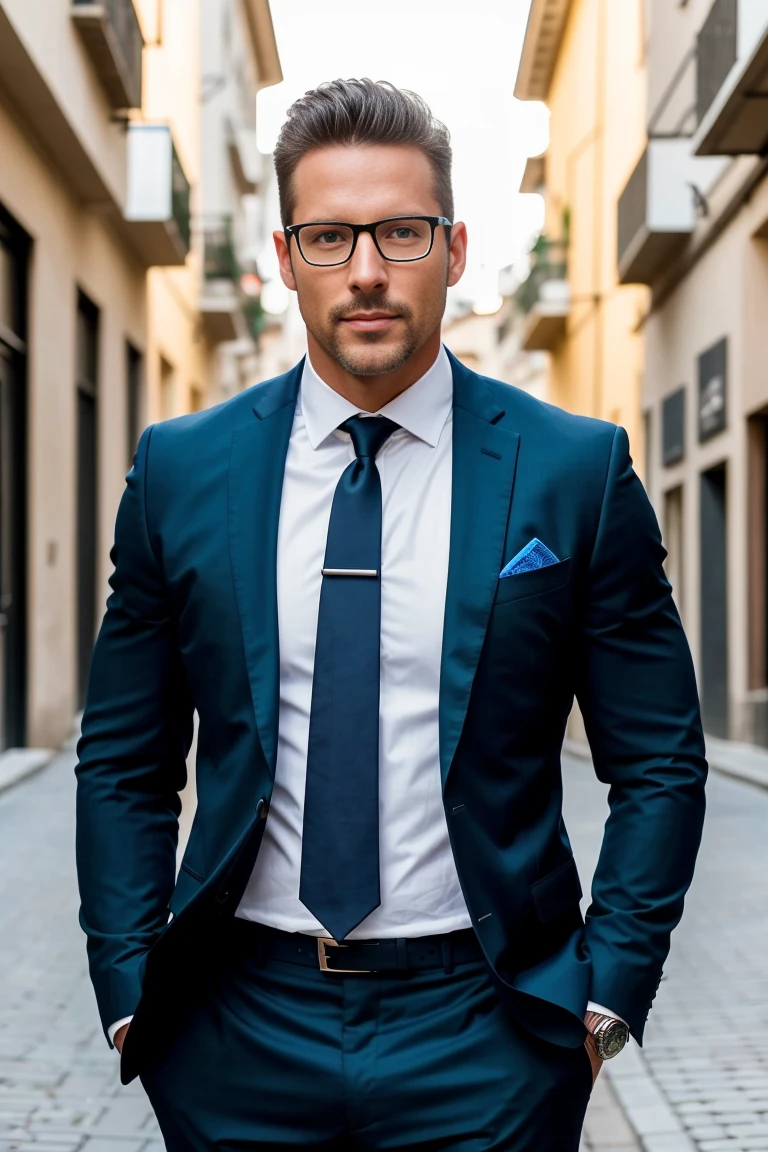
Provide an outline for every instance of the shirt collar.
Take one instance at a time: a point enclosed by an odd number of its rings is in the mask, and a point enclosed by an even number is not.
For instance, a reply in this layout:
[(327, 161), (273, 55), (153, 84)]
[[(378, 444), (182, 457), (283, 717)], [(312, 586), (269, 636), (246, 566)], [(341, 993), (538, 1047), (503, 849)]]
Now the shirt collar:
[[(386, 416), (414, 436), (433, 447), (437, 446), (443, 429), (452, 409), (453, 399), (453, 383), (452, 370), (445, 348), (441, 345), (437, 358), (425, 374), (393, 400), (381, 408), (375, 415)], [(304, 364), (299, 397), (299, 404), (311, 446), (314, 450), (347, 419), (362, 411), (327, 385), (316, 372), (307, 354)]]

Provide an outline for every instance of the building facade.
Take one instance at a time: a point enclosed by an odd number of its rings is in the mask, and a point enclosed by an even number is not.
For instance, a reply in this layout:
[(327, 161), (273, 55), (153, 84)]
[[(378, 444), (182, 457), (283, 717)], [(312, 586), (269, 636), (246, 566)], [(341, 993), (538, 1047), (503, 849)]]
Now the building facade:
[(646, 345), (642, 400), (648, 435), (648, 486), (661, 521), (668, 553), (668, 571), (694, 652), (706, 729), (711, 735), (768, 744), (768, 438), (768, 158), (768, 3), (764, 0), (689, 0), (685, 5), (649, 0), (647, 140), (618, 202), (618, 270), (622, 283), (647, 285), (651, 297), (643, 331)]
[[(138, 436), (147, 422), (200, 407), (219, 394), (215, 382), (217, 335), (207, 330), (201, 313), (204, 250), (197, 242), (201, 160), (200, 48), (201, 0), (0, 0), (0, 659), (0, 747), (55, 747), (68, 735), (84, 699), (93, 641), (107, 592), (114, 518)], [(249, 29), (272, 40), (263, 53), (276, 57), (267, 0), (242, 0)]]
[(550, 140), (545, 155), (528, 160), (520, 191), (545, 195), (545, 226), (531, 253), (531, 273), (519, 288), (516, 299), (524, 318), (523, 349), (549, 353), (546, 399), (569, 410), (606, 419), (625, 426), (642, 472), (643, 434), (641, 419), (642, 339), (639, 328), (645, 309), (647, 289), (620, 285), (616, 269), (616, 201), (645, 139), (646, 86), (644, 0), (532, 0), (515, 89), (518, 99), (545, 101), (550, 111)]
[(258, 262), (265, 247), (273, 242), (267, 232), (267, 204), (274, 178), (271, 158), (260, 154), (256, 145), (256, 99), (258, 90), (281, 81), (282, 75), (268, 3), (256, 0), (201, 0), (201, 124), (202, 160), (199, 215), (196, 222), (196, 241), (201, 253), (200, 309), (204, 337), (213, 347), (208, 401), (216, 402), (264, 378), (261, 343), (265, 325), (260, 296), (263, 274)]

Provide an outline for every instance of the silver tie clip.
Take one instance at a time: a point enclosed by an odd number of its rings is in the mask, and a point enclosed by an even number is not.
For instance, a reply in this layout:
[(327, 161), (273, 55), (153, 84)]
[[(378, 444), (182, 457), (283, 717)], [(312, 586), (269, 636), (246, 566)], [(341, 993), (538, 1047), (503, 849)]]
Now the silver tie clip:
[(374, 578), (378, 577), (378, 570), (354, 569), (346, 569), (322, 568), (322, 576), (336, 576), (359, 577), (370, 577)]

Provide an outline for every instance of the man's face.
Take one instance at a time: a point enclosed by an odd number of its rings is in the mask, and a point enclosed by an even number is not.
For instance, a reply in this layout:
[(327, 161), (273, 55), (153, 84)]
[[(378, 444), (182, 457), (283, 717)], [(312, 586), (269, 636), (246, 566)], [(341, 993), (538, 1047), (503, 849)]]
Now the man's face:
[[(286, 246), (283, 232), (275, 234), (283, 282), (297, 292), (301, 313), (311, 338), (348, 373), (360, 377), (385, 375), (399, 370), (439, 328), (445, 308), (447, 287), (457, 282), (464, 268), (465, 230), (458, 225), (449, 249), (444, 226), (437, 227), (432, 250), (426, 258), (399, 264), (382, 258), (369, 234), (361, 233), (349, 262), (325, 268), (306, 264), (293, 238)], [(443, 214), (434, 194), (434, 174), (427, 157), (420, 149), (403, 146), (333, 146), (310, 152), (300, 160), (294, 174), (295, 207), (292, 224), (329, 221), (362, 224), (398, 216)]]

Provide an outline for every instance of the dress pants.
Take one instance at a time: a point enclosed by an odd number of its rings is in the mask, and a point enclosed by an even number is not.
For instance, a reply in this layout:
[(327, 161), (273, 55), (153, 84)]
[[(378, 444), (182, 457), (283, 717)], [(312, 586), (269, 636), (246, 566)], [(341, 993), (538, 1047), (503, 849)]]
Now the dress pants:
[(440, 969), (378, 974), (333, 974), (276, 959), (258, 960), (238, 935), (167, 1049), (140, 1076), (156, 1114), (169, 1152), (332, 1149), (344, 1152), (391, 1149), (529, 1152), (576, 1152), (591, 1088), (591, 1067), (585, 1048), (567, 1049), (538, 1040), (516, 1024), (502, 1007), (483, 959), (460, 964), (451, 972)]

